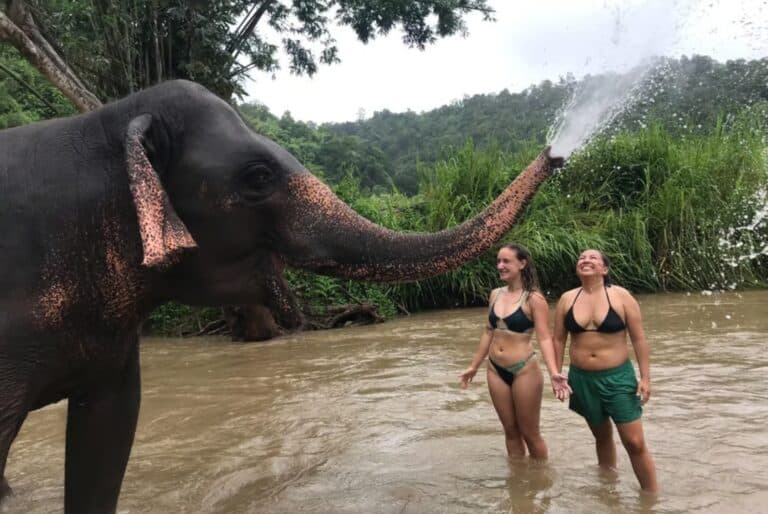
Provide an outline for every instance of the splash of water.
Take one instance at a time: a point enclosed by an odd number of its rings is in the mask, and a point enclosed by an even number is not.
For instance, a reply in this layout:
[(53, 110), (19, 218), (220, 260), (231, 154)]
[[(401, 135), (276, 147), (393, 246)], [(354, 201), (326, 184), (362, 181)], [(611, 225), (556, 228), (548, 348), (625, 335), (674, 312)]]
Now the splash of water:
[(753, 260), (761, 256), (768, 256), (768, 238), (760, 236), (765, 233), (768, 226), (768, 191), (760, 190), (755, 194), (750, 202), (754, 209), (750, 220), (748, 215), (745, 225), (728, 228), (721, 236), (719, 242), (726, 264), (734, 268), (738, 267), (740, 263)]
[(567, 158), (576, 150), (584, 146), (595, 136), (605, 129), (622, 113), (636, 103), (641, 96), (644, 80), (657, 63), (653, 60), (649, 59), (624, 74), (611, 74), (598, 77), (587, 77), (573, 86), (572, 95), (550, 128), (547, 139), (552, 147), (551, 154)]
[(612, 19), (609, 39), (597, 38), (598, 45), (590, 50), (593, 54), (586, 61), (591, 62), (594, 56), (597, 62), (604, 62), (605, 67), (616, 71), (595, 76), (587, 75), (580, 81), (572, 84), (570, 99), (558, 114), (547, 135), (548, 142), (552, 147), (552, 154), (568, 158), (575, 151), (585, 146), (596, 136), (612, 125), (618, 117), (642, 98), (645, 79), (658, 62), (656, 56), (664, 54), (678, 29), (676, 16), (661, 16), (669, 11), (669, 7), (664, 0), (652, 0), (643, 2), (605, 2)]
[[(595, 39), (598, 44), (591, 49), (586, 63), (605, 61), (605, 69), (618, 70), (606, 80), (587, 75), (584, 80), (574, 83), (570, 100), (561, 110), (550, 129), (547, 140), (552, 147), (552, 154), (567, 157), (590, 142), (595, 136), (603, 132), (623, 113), (643, 99), (645, 104), (654, 102), (653, 84), (645, 80), (660, 61), (650, 56), (696, 54), (707, 55), (716, 50), (727, 58), (763, 55), (768, 35), (766, 24), (760, 22), (768, 11), (768, 0), (745, 0), (738, 2), (727, 0), (645, 0), (637, 2), (605, 0), (603, 6), (612, 18), (611, 28), (602, 27), (610, 36)], [(656, 82), (672, 82), (660, 68)], [(630, 70), (619, 75), (618, 69)], [(722, 35), (730, 35), (726, 41)], [(642, 119), (637, 121), (643, 126)]]

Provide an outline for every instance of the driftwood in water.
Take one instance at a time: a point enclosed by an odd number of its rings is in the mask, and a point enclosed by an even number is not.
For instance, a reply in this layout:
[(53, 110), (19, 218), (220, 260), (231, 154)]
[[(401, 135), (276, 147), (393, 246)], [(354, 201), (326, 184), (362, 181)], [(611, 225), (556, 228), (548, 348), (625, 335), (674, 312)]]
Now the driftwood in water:
[[(183, 334), (187, 336), (202, 336), (213, 335), (230, 336), (233, 341), (249, 341), (270, 339), (278, 335), (289, 332), (273, 322), (272, 316), (267, 319), (272, 322), (267, 327), (258, 321), (268, 317), (255, 316), (252, 312), (247, 316), (243, 316), (239, 306), (224, 310), (222, 318), (211, 321), (197, 331)], [(299, 330), (319, 330), (371, 324), (383, 322), (385, 318), (379, 314), (376, 306), (368, 303), (337, 305), (318, 310), (305, 307), (302, 311), (304, 322)], [(246, 324), (246, 319), (251, 321)]]
[(378, 312), (376, 306), (365, 303), (360, 304), (350, 304), (333, 306), (325, 309), (324, 312), (317, 314), (305, 314), (307, 321), (307, 325), (306, 330), (338, 328), (348, 326), (364, 325), (382, 322), (384, 319)]

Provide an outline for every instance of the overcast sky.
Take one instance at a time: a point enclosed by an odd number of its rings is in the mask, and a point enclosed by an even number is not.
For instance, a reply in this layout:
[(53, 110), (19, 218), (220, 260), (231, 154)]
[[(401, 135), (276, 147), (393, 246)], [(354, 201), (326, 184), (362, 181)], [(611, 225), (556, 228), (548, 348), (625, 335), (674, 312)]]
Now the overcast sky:
[(313, 78), (293, 76), (286, 70), (274, 74), (254, 73), (246, 88), (250, 96), (245, 99), (262, 102), (277, 116), (288, 110), (295, 119), (320, 123), (355, 120), (362, 109), (367, 117), (380, 110), (424, 112), (468, 95), (497, 93), (503, 89), (518, 92), (545, 79), (555, 80), (569, 72), (578, 77), (607, 70), (621, 71), (652, 55), (682, 56), (697, 53), (711, 56), (721, 61), (737, 58), (759, 58), (768, 56), (768, 0), (488, 0), (495, 11), (496, 22), (483, 22), (481, 16), (470, 16), (467, 21), (469, 35), (443, 39), (421, 51), (403, 45), (399, 30), (365, 45), (357, 41), (351, 29), (345, 27), (334, 30), (342, 63), (330, 66), (322, 66)]

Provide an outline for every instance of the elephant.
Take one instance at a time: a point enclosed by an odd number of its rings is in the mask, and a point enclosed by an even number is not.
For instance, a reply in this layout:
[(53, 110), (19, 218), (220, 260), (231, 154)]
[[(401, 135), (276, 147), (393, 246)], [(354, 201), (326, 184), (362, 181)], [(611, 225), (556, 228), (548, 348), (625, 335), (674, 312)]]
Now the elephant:
[(194, 81), (167, 81), (83, 114), (0, 130), (0, 228), (4, 236), (0, 248), (0, 498), (11, 493), (5, 470), (9, 449), (28, 412), (67, 398), (64, 498), (65, 513), (115, 512), (136, 428), (140, 402), (139, 327), (153, 309), (167, 301), (210, 306), (249, 304), (268, 305), (285, 323), (299, 324), (298, 309), (281, 275), (286, 266), (352, 279), (389, 282), (418, 280), (453, 269), (492, 247), (516, 222), (541, 183), (564, 162), (545, 149), (485, 210), (457, 227), (435, 233), (400, 233), (383, 228), (358, 215), (285, 149), (250, 129), (233, 107)]

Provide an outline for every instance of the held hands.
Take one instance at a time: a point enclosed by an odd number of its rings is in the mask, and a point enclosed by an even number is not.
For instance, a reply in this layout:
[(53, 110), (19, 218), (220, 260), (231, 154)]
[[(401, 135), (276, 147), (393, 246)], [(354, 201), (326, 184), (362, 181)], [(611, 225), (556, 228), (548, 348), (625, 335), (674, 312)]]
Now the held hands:
[(462, 388), (467, 388), (472, 381), (477, 371), (477, 368), (470, 366), (465, 371), (460, 374), (460, 382)]
[(561, 401), (561, 402), (568, 399), (572, 393), (572, 390), (568, 383), (567, 376), (561, 373), (558, 373), (550, 375), (550, 380), (555, 398)]
[(639, 381), (636, 395), (639, 396), (642, 404), (644, 405), (649, 399), (651, 394), (651, 390), (650, 381), (648, 378), (641, 378)]

